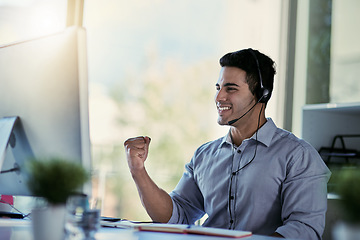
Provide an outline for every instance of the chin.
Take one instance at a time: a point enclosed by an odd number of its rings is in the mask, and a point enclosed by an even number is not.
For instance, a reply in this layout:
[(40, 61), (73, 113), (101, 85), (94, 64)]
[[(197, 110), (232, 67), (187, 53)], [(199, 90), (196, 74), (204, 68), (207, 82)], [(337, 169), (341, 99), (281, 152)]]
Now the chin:
[(226, 121), (222, 119), (218, 119), (217, 122), (219, 125), (223, 126), (224, 125), (228, 125), (228, 121)]

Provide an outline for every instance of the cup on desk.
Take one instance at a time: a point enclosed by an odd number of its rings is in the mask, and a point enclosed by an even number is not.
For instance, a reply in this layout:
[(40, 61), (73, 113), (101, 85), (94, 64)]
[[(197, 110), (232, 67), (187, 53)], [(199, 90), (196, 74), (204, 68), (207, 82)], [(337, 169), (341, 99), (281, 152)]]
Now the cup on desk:
[(72, 195), (68, 200), (66, 206), (66, 220), (65, 225), (66, 235), (67, 239), (94, 239), (95, 234), (100, 227), (100, 201), (95, 198), (90, 198), (85, 195)]

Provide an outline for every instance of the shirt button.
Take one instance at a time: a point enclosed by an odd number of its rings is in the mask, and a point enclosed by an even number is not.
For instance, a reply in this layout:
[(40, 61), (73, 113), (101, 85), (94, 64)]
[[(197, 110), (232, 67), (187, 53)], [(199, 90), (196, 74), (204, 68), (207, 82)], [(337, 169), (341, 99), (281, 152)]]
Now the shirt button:
[(230, 223), (231, 224), (234, 222), (231, 218)]
[(236, 150), (238, 151), (236, 152), (240, 154), (241, 152), (241, 150)]
[(234, 196), (230, 196), (230, 200), (233, 200), (234, 198)]

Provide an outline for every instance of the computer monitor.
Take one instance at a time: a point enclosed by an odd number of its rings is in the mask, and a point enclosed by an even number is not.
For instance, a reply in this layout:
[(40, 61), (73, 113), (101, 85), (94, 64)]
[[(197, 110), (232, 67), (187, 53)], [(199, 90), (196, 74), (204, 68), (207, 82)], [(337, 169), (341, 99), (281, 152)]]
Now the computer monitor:
[[(54, 157), (60, 157), (81, 163), (90, 172), (91, 163), (88, 110), (88, 90), (86, 44), (86, 34), (85, 29), (78, 27), (71, 27), (62, 32), (26, 41), (0, 46), (0, 170), (4, 173), (0, 174), (0, 194), (8, 195), (31, 196), (26, 184), (26, 168), (23, 167), (28, 158), (33, 156), (37, 159), (50, 159)], [(84, 193), (90, 193), (92, 187), (89, 185), (84, 189)], [(19, 167), (19, 171), (11, 171)]]

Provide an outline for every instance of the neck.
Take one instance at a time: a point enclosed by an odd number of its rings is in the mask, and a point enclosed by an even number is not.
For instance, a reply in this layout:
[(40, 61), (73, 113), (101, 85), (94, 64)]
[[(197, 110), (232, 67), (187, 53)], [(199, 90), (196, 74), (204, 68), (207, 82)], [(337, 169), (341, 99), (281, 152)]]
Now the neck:
[(263, 125), (265, 124), (267, 120), (266, 121), (264, 110), (261, 103), (253, 109), (255, 110), (250, 114), (246, 118), (242, 119), (232, 126), (231, 127), (230, 132), (233, 143), (237, 146), (240, 146), (243, 140), (247, 139), (254, 135), (257, 130)]

